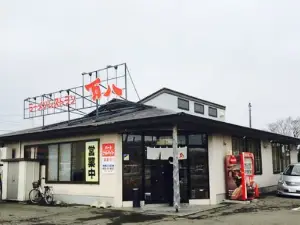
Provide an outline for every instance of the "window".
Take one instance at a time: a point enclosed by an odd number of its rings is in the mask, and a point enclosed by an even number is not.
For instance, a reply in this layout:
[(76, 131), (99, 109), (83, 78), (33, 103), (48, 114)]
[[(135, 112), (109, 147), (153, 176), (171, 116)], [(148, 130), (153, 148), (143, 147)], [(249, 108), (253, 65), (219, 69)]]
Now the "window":
[(189, 163), (190, 181), (190, 198), (193, 199), (208, 199), (209, 197), (209, 179), (208, 158), (208, 154), (207, 147), (203, 146), (203, 147), (198, 146), (200, 147), (190, 147), (189, 150), (189, 154), (188, 159)]
[(35, 146), (36, 152), (36, 156), (35, 158), (39, 160), (41, 165), (47, 165), (47, 161), (48, 147), (47, 145), (40, 145), (36, 147)]
[(261, 175), (262, 173), (262, 167), (261, 148), (261, 144), (259, 139), (254, 139), (238, 137), (232, 137), (232, 153), (233, 155), (237, 155), (240, 153), (244, 152), (248, 152), (253, 153), (254, 157), (254, 163), (255, 175)]
[(16, 157), (16, 149), (12, 149), (12, 159), (15, 159)]
[(128, 160), (123, 160), (123, 201), (132, 201), (133, 199), (133, 194), (132, 189), (135, 188), (139, 188), (140, 190), (140, 197), (143, 198), (142, 183), (143, 183), (142, 174), (143, 168), (142, 163), (143, 159), (142, 142), (142, 136), (140, 135), (132, 135), (124, 134), (123, 137), (123, 155), (128, 154), (129, 158)]
[(24, 158), (26, 159), (30, 159), (31, 157), (31, 147), (25, 147), (24, 152)]
[(209, 107), (209, 116), (216, 117), (217, 117), (217, 109), (212, 107)]
[(194, 111), (195, 113), (204, 114), (204, 105), (198, 103), (194, 103)]
[[(98, 183), (98, 169), (99, 165), (98, 163), (99, 157), (96, 145), (97, 141), (82, 141), (78, 142), (47, 145), (48, 148), (47, 181), (50, 182), (65, 182), (84, 183), (82, 182)], [(86, 150), (92, 144), (94, 148), (93, 155), (94, 162), (92, 166), (89, 162), (89, 167), (86, 167), (86, 160), (88, 160), (89, 155), (85, 154), (91, 154), (90, 149)], [(93, 174), (86, 175), (86, 172), (90, 172), (91, 169)], [(43, 158), (43, 151), (41, 151), (40, 157)], [(37, 148), (43, 150), (45, 146), (39, 147)], [(86, 144), (89, 143), (89, 145)]]
[(69, 143), (65, 144), (60, 144), (59, 157), (59, 181), (70, 181), (71, 179), (71, 144)]
[(233, 155), (237, 155), (242, 152), (243, 152), (244, 148), (245, 148), (244, 145), (245, 145), (244, 143), (244, 139), (242, 138), (236, 137), (232, 137), (232, 153)]
[(262, 167), (261, 150), (261, 145), (260, 140), (254, 139), (247, 139), (247, 144), (246, 148), (247, 152), (253, 153), (254, 157), (254, 163), (255, 175), (261, 175), (262, 173)]
[(178, 98), (178, 108), (181, 109), (185, 110), (189, 110), (189, 101), (187, 100), (182, 99)]
[(273, 173), (276, 174), (284, 171), (285, 168), (291, 163), (289, 147), (287, 145), (283, 145), (278, 143), (273, 143), (272, 146), (272, 155), (273, 169)]
[(298, 165), (290, 165), (290, 167), (289, 165), (285, 171), (284, 170), (284, 175), (291, 176), (300, 176), (300, 166)]
[(50, 181), (58, 181), (58, 145), (49, 145), (48, 148), (48, 169), (47, 167), (48, 173), (47, 180)]
[(85, 149), (85, 143), (83, 142), (76, 142), (78, 143), (73, 143), (71, 165), (71, 177), (72, 181), (77, 182), (79, 182), (85, 180), (85, 151), (82, 150)]
[(191, 145), (196, 145), (201, 146), (206, 145), (207, 139), (205, 134), (192, 134), (188, 136), (188, 144)]

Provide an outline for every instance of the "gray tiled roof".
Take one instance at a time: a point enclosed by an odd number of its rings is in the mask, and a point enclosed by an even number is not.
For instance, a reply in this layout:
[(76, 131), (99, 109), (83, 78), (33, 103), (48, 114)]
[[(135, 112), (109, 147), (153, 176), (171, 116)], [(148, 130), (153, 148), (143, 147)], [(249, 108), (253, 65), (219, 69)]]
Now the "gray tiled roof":
[[(174, 115), (178, 113), (170, 110), (160, 109), (155, 107), (147, 106), (140, 104), (127, 101), (119, 100), (112, 100), (105, 105), (104, 105), (99, 108), (99, 115), (97, 118), (93, 116), (93, 112), (88, 115), (81, 118), (48, 125), (29, 129), (22, 130), (1, 135), (0, 138), (26, 134), (41, 133), (39, 132), (50, 131), (73, 128), (91, 126), (98, 126), (110, 124), (127, 121), (158, 117), (163, 116)], [(101, 109), (112, 103), (121, 104), (125, 102), (129, 104), (128, 105), (120, 109), (116, 112), (112, 112), (108, 110), (106, 111)]]

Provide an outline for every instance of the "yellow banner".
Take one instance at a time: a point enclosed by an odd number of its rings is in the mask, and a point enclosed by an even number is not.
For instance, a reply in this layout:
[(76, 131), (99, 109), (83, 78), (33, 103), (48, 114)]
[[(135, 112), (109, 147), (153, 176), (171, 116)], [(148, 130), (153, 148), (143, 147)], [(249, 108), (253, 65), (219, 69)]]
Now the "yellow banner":
[(86, 142), (85, 151), (85, 159), (86, 177), (86, 182), (98, 182), (99, 180), (99, 151), (98, 142), (96, 141), (92, 141), (90, 142)]

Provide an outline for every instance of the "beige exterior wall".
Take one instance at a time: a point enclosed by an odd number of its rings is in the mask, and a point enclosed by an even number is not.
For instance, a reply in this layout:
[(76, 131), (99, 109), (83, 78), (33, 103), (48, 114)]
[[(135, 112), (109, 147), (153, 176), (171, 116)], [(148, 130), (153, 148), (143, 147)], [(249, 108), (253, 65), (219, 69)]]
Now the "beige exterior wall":
[(210, 204), (217, 204), (221, 202), (225, 197), (226, 190), (225, 183), (225, 167), (224, 162), (226, 154), (231, 154), (231, 148), (232, 150), (231, 141), (231, 136), (227, 136), (216, 134), (208, 137), (208, 149), (209, 167), (210, 189)]
[[(100, 140), (99, 144), (100, 150), (99, 154), (100, 158), (99, 163), (99, 172), (100, 170), (99, 179), (99, 184), (45, 184), (53, 187), (54, 192), (56, 200), (60, 200), (68, 203), (72, 203), (91, 204), (96, 201), (104, 201), (109, 203), (115, 207), (122, 207), (122, 136), (117, 134), (108, 134), (106, 135), (98, 135), (77, 137), (38, 141), (26, 142), (21, 143), (21, 147), (22, 151), (21, 155), (18, 152), (17, 158), (21, 157), (22, 158), (24, 154), (24, 146), (31, 145), (65, 142), (71, 141), (88, 140)], [(101, 147), (103, 143), (115, 143), (116, 152), (115, 161), (115, 173), (111, 174), (103, 174), (101, 171), (102, 164), (101, 157)], [(20, 153), (20, 144), (16, 143), (7, 145), (8, 149), (17, 148)], [(42, 166), (42, 177), (45, 177), (45, 166)]]
[[(101, 151), (100, 149), (99, 173), (99, 184), (46, 184), (53, 187), (56, 200), (61, 200), (68, 203), (73, 203), (90, 204), (98, 200), (101, 201), (106, 201), (115, 207), (132, 206), (132, 202), (122, 202), (122, 136), (118, 134), (108, 134), (106, 135), (98, 135), (77, 137), (38, 141), (7, 144), (8, 150), (8, 159), (9, 157), (9, 150), (15, 148), (17, 157), (23, 157), (24, 153), (23, 150), (25, 145), (32, 145), (43, 144), (95, 139), (99, 140), (99, 148), (104, 143), (115, 143), (116, 151), (115, 174), (103, 174), (101, 171), (102, 162), (101, 161)], [(190, 200), (190, 204), (201, 204), (205, 205), (210, 204), (219, 204), (225, 197), (226, 188), (225, 185), (225, 173), (224, 158), (226, 154), (231, 154), (232, 148), (231, 136), (227, 135), (216, 134), (208, 136), (208, 151), (210, 186), (210, 199), (203, 200), (197, 199)], [(262, 158), (262, 168), (263, 174), (255, 176), (256, 181), (260, 187), (276, 186), (279, 175), (273, 173), (271, 144), (262, 144), (265, 142), (262, 142), (261, 150)], [(295, 147), (291, 152), (291, 163), (297, 162), (297, 152)], [(45, 176), (45, 165), (42, 168), (42, 176)], [(23, 196), (25, 195), (19, 192), (19, 196)], [(5, 167), (3, 171), (4, 173), (6, 168)], [(20, 152), (20, 145), (22, 150)]]

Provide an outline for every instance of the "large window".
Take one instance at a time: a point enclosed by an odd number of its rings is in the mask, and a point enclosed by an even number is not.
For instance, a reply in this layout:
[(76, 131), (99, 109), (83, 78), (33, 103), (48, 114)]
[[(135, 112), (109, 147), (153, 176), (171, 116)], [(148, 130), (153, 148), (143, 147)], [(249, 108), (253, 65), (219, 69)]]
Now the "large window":
[(232, 153), (233, 155), (237, 155), (242, 152), (244, 151), (245, 147), (245, 142), (243, 138), (236, 137), (232, 137)]
[(255, 174), (257, 175), (261, 175), (262, 173), (262, 166), (261, 149), (261, 145), (260, 140), (254, 139), (247, 139), (247, 147), (246, 145), (247, 152), (253, 153), (254, 157), (254, 164)]
[(261, 148), (261, 144), (259, 139), (254, 139), (239, 137), (232, 137), (232, 153), (233, 155), (237, 155), (240, 153), (244, 152), (248, 152), (253, 153), (254, 157), (254, 163), (255, 175), (261, 175), (262, 173), (262, 167)]
[(31, 147), (25, 147), (24, 150), (24, 158), (26, 159), (30, 159), (31, 157)]
[(178, 98), (178, 108), (181, 109), (185, 110), (189, 110), (189, 101), (184, 99)]
[(143, 158), (142, 139), (142, 135), (134, 135), (124, 134), (123, 137), (123, 201), (133, 201), (133, 188), (139, 188), (140, 192), (141, 198), (143, 198), (142, 183), (142, 177), (143, 179), (142, 172), (143, 172), (142, 165)]
[[(84, 182), (98, 183), (99, 174), (99, 148), (96, 146), (98, 142), (93, 141), (91, 142), (82, 141), (78, 142), (66, 143), (60, 144), (56, 144), (48, 145), (48, 151), (47, 182), (57, 182), (86, 183)], [(93, 160), (93, 166), (90, 162), (91, 149), (92, 150)], [(88, 169), (85, 164), (89, 165)], [(87, 164), (86, 160), (88, 160)]]
[(288, 145), (284, 145), (277, 143), (272, 143), (272, 155), (273, 169), (273, 173), (276, 174), (284, 171), (285, 168), (291, 163), (289, 146)]
[(190, 183), (190, 199), (209, 199), (209, 176), (208, 159), (207, 140), (207, 136), (204, 134), (199, 134), (197, 135), (189, 135), (188, 138), (189, 155), (188, 156), (189, 165)]
[(58, 181), (58, 146), (57, 144), (55, 145), (49, 145), (48, 148), (48, 165), (47, 170), (48, 174), (47, 179), (49, 181)]
[(217, 117), (218, 116), (217, 112), (217, 108), (209, 107), (209, 116), (213, 117)]

